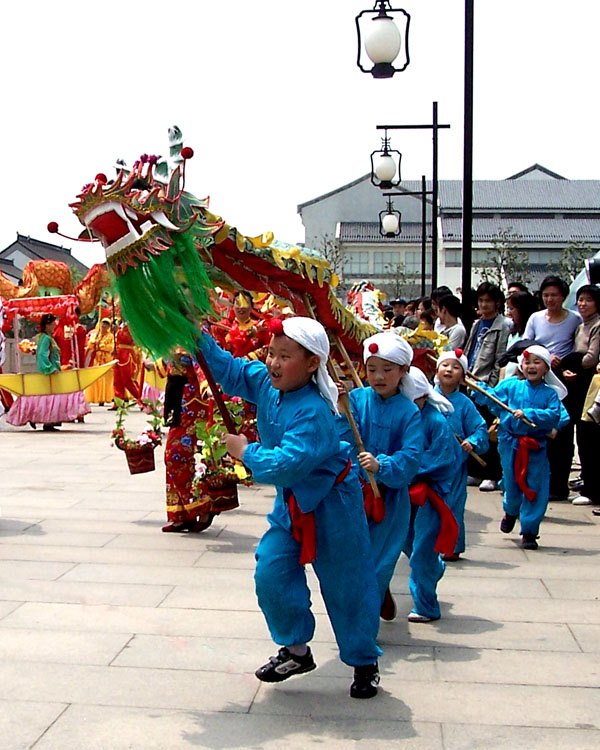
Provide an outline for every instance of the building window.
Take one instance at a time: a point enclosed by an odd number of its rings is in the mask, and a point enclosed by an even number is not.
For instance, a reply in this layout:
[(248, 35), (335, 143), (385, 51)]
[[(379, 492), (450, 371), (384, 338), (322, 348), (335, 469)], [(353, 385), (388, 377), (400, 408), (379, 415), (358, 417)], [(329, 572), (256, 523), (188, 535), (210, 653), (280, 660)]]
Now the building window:
[[(420, 275), (421, 271), (421, 250), (417, 251), (407, 251), (405, 255), (405, 272), (408, 274), (416, 274)], [(430, 274), (431, 270), (431, 255), (429, 251), (426, 254), (426, 273)]]
[(369, 252), (353, 251), (348, 251), (344, 253), (345, 262), (343, 269), (344, 275), (369, 275)]
[(461, 258), (461, 250), (445, 250), (445, 265), (448, 267), (454, 267), (461, 266), (462, 259)]
[(374, 275), (394, 274), (399, 263), (401, 263), (401, 254), (396, 251), (374, 251), (374, 258), (373, 271)]

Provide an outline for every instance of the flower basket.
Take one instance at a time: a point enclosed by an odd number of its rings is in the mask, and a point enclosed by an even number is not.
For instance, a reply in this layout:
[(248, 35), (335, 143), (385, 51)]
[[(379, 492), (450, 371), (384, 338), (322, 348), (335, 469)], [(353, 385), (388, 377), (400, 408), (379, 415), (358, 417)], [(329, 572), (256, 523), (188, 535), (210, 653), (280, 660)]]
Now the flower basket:
[(141, 401), (147, 409), (149, 414), (147, 421), (150, 427), (134, 439), (127, 437), (124, 428), (124, 421), (127, 414), (134, 404), (126, 404), (119, 399), (114, 399), (117, 406), (117, 421), (111, 435), (117, 448), (125, 453), (130, 474), (137, 474), (155, 471), (155, 462), (154, 453), (155, 447), (162, 443), (161, 429), (162, 417), (155, 405), (146, 400)]
[(204, 491), (211, 499), (212, 512), (220, 512), (230, 510), (239, 507), (238, 492), (238, 485), (240, 481), (237, 477), (232, 477), (217, 476), (213, 477), (205, 477), (202, 483)]
[(117, 439), (115, 443), (117, 447), (125, 452), (128, 466), (130, 474), (136, 474), (149, 472), (155, 470), (154, 450), (155, 446), (152, 443), (135, 447), (127, 446), (124, 441)]

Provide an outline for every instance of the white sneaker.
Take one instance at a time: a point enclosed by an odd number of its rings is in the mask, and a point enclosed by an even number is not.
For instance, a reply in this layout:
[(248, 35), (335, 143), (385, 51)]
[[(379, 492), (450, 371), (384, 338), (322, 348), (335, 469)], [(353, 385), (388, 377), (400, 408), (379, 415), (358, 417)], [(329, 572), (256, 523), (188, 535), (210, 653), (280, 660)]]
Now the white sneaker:
[(590, 498), (580, 495), (572, 499), (572, 503), (573, 505), (582, 506), (592, 505), (594, 503), (593, 502)]
[(479, 486), (480, 490), (485, 492), (496, 491), (498, 488), (498, 483), (494, 480), (484, 479)]
[(596, 424), (600, 424), (600, 407), (595, 403), (591, 409), (587, 410), (588, 415)]
[(420, 614), (416, 612), (410, 612), (407, 618), (408, 622), (417, 623), (427, 623), (431, 622), (435, 619), (440, 619), (438, 618), (433, 618)]

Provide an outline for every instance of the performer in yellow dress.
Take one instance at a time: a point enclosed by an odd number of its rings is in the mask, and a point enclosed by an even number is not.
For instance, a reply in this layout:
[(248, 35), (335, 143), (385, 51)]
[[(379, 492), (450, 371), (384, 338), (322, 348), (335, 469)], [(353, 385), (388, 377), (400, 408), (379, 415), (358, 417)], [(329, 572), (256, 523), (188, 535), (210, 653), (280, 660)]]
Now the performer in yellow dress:
[[(110, 325), (110, 321), (105, 318), (100, 322), (100, 330), (96, 329), (92, 334), (86, 348), (90, 356), (86, 366), (93, 366), (105, 364), (114, 359), (115, 340)], [(103, 405), (107, 402), (111, 403), (114, 397), (113, 382), (113, 369), (85, 390), (85, 397), (88, 402)]]

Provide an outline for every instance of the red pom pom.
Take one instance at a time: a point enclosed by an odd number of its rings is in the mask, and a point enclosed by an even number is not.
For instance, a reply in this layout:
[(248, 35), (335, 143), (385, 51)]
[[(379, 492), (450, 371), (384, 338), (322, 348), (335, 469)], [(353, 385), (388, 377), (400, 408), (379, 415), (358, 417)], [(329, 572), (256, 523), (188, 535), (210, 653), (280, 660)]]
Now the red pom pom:
[(57, 233), (59, 228), (59, 226), (57, 222), (53, 221), (48, 223), (47, 228), (48, 232), (51, 233)]
[(530, 355), (530, 352), (527, 350), (526, 349), (523, 353), (523, 357), (527, 359)]
[(275, 336), (282, 335), (284, 334), (283, 321), (279, 318), (274, 318), (269, 321), (268, 326), (270, 333)]
[(106, 175), (102, 173), (98, 173), (95, 178), (96, 182), (103, 184), (106, 184), (108, 180), (107, 179)]
[(456, 348), (454, 351), (456, 357), (459, 358), (463, 355), (463, 349), (459, 348)]
[(194, 153), (193, 149), (189, 147), (183, 147), (180, 153), (182, 158), (188, 160), (186, 159), (190, 159), (193, 157)]
[(368, 347), (369, 351), (373, 354), (377, 353), (379, 350), (378, 344), (374, 342), (372, 342)]

